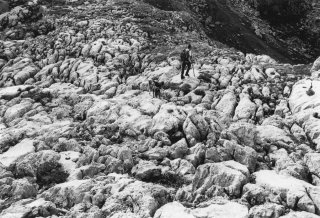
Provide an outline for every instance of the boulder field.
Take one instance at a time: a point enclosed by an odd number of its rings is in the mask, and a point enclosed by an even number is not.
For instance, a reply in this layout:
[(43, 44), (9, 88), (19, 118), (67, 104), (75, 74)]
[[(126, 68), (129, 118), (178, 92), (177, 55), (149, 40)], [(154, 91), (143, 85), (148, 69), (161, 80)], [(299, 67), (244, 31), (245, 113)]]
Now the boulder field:
[[(144, 2), (129, 0), (91, 1), (84, 2), (50, 3), (38, 1), (10, 1), (10, 9), (0, 13), (0, 217), (7, 218), (45, 217), (116, 218), (313, 218), (320, 217), (320, 143), (320, 59), (316, 60), (313, 65), (293, 65), (281, 63), (266, 55), (246, 54), (211, 41), (198, 27), (198, 21), (188, 13), (155, 8)], [(179, 53), (188, 42), (192, 44), (196, 61), (188, 76), (181, 81), (180, 72)], [(153, 79), (164, 83), (160, 98), (154, 98), (147, 82)]]

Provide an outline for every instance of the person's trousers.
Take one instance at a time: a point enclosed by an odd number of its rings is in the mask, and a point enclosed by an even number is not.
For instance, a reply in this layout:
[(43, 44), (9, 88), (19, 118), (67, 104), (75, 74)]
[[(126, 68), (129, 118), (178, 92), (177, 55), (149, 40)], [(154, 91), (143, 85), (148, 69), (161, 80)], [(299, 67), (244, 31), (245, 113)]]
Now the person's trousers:
[(182, 65), (181, 76), (185, 75), (184, 74), (184, 71), (187, 66), (187, 68), (186, 74), (187, 76), (191, 68), (191, 63), (189, 62), (183, 62)]

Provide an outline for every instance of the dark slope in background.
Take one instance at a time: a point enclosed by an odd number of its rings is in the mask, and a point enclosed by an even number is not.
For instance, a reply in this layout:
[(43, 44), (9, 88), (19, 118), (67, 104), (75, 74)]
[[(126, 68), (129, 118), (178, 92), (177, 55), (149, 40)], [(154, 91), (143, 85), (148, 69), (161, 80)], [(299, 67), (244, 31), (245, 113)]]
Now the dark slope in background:
[[(250, 26), (250, 21), (242, 18), (234, 11), (227, 4), (227, 0), (208, 0), (208, 11), (209, 15), (213, 18), (212, 21), (214, 23), (218, 23), (213, 27), (207, 29), (207, 33), (209, 37), (213, 39), (224, 43), (228, 45), (236, 48), (240, 50), (245, 53), (266, 54), (282, 62), (286, 62), (290, 63), (294, 62), (287, 53), (285, 46), (280, 43), (274, 44), (268, 43), (256, 35)], [(297, 56), (301, 56), (298, 53)]]
[[(301, 63), (311, 63), (320, 53), (319, 39), (320, 37), (320, 30), (316, 30), (312, 26), (317, 26), (317, 4), (305, 3), (309, 6), (301, 7), (303, 0), (299, 0), (293, 1), (296, 5), (288, 7), (286, 0), (278, 1), (269, 1), (269, 4), (262, 4), (256, 3), (262, 1), (251, 1), (229, 0), (196, 0), (190, 1), (160, 0), (145, 0), (143, 1), (159, 9), (166, 11), (184, 11), (190, 13), (197, 20), (201, 23), (204, 31), (209, 38), (240, 50), (245, 53), (266, 54), (281, 62), (300, 64)], [(284, 12), (284, 7), (292, 9)], [(280, 6), (274, 4), (278, 4), (282, 2)], [(280, 14), (278, 10), (283, 10)], [(297, 11), (301, 8), (301, 12)], [(273, 10), (276, 10), (273, 15)], [(269, 13), (262, 13), (265, 11)]]

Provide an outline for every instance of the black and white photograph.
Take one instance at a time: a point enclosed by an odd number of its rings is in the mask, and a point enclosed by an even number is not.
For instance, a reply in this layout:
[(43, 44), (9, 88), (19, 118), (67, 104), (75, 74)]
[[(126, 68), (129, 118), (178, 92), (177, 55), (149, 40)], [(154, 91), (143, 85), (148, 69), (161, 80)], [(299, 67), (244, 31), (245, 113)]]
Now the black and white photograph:
[(320, 218), (320, 0), (0, 0), (0, 218)]

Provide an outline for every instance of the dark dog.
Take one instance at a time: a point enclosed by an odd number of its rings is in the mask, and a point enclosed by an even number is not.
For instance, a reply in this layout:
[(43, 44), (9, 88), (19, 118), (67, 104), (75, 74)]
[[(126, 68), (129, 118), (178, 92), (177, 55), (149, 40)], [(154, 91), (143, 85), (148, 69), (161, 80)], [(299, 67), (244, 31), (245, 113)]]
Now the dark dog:
[(160, 98), (161, 98), (161, 89), (163, 88), (164, 82), (160, 82), (152, 80), (149, 80), (149, 92), (152, 92), (153, 93), (153, 97)]

